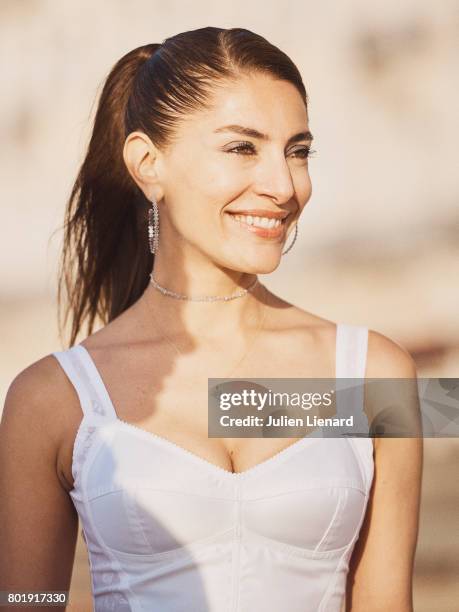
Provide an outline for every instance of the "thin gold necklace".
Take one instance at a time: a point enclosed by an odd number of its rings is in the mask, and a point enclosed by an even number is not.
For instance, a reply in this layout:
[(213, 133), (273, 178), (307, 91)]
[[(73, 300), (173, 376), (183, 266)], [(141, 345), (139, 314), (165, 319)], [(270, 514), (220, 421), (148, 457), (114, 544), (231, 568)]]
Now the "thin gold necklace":
[[(263, 327), (266, 318), (267, 306), (267, 292), (265, 286), (260, 283), (260, 285), (263, 289), (265, 298), (265, 302), (262, 308), (262, 314), (259, 323), (255, 332), (250, 342), (248, 347), (243, 354), (236, 364), (226, 376), (218, 377), (219, 378), (230, 378), (233, 373), (241, 363), (245, 359), (252, 348)], [(163, 338), (172, 346), (179, 356), (183, 356), (184, 354), (169, 337), (164, 331), (160, 330), (157, 328)]]

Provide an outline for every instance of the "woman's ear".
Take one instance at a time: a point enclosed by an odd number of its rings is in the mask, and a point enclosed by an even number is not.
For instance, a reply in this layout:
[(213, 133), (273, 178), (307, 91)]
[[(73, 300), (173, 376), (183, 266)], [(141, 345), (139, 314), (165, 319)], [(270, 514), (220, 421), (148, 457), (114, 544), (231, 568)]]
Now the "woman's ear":
[(158, 157), (160, 153), (147, 135), (139, 131), (129, 133), (125, 141), (123, 149), (123, 158), (130, 175), (149, 201), (154, 195), (158, 202), (163, 196), (156, 167)]

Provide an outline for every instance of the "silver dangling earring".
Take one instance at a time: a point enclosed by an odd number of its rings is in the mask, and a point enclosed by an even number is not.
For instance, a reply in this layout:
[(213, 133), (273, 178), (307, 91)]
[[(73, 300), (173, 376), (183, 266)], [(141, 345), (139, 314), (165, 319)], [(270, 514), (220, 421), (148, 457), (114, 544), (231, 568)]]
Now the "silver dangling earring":
[(293, 240), (290, 245), (286, 250), (282, 252), (282, 255), (286, 254), (293, 246), (297, 238), (298, 230), (298, 223), (295, 223), (294, 237)]
[(156, 253), (158, 249), (159, 237), (159, 212), (157, 203), (155, 198), (153, 195), (152, 200), (152, 207), (148, 211), (148, 236), (150, 251), (152, 254)]

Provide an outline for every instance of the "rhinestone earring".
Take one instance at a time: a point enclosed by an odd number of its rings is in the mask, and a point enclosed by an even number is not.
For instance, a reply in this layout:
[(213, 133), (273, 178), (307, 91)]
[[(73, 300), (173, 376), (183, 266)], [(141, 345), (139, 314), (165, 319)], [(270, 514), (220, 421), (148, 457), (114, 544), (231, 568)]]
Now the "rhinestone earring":
[(290, 245), (286, 250), (282, 252), (282, 255), (286, 254), (293, 246), (297, 238), (298, 230), (298, 223), (295, 223), (294, 237)]
[(148, 211), (148, 238), (150, 250), (152, 254), (156, 253), (158, 249), (159, 235), (159, 212), (157, 203), (155, 198), (153, 195), (152, 200), (152, 207)]

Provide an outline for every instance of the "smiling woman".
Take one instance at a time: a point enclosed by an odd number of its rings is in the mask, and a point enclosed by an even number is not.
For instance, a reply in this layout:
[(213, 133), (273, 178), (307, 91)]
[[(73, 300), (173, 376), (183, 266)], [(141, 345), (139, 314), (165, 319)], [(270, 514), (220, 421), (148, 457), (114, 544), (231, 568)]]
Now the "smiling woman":
[[(257, 275), (273, 272), (295, 241), (299, 219), (313, 192), (308, 167), (312, 137), (309, 127), (307, 95), (299, 72), (288, 56), (261, 36), (247, 30), (206, 27), (134, 49), (118, 61), (109, 74), (100, 97), (91, 140), (68, 203), (59, 284), (60, 306), (66, 292), (65, 322), (71, 316), (69, 346), (37, 361), (16, 376), (9, 388), (2, 419), (0, 453), (0, 542), (0, 590), (66, 590), (70, 584), (79, 517), (89, 554), (94, 610), (186, 612), (280, 612), (341, 612), (411, 611), (411, 575), (417, 533), (421, 464), (421, 441), (342, 437), (326, 439), (320, 426), (302, 438), (214, 438), (208, 436), (208, 378), (232, 375), (251, 378), (416, 378), (413, 360), (403, 348), (375, 331), (326, 319), (285, 302), (260, 283)], [(353, 416), (365, 422), (363, 398), (356, 395)], [(86, 320), (87, 338), (75, 344)], [(94, 333), (97, 318), (104, 324)]]

